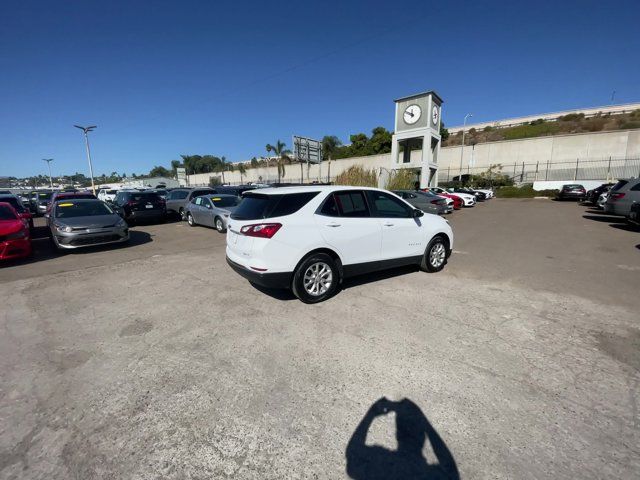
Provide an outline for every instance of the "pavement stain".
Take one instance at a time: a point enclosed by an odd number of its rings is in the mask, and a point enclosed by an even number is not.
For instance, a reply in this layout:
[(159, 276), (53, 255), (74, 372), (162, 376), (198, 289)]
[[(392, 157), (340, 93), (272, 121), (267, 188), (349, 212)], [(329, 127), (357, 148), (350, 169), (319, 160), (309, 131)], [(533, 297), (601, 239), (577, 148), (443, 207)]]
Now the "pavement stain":
[(637, 371), (640, 371), (640, 330), (630, 328), (627, 335), (619, 335), (603, 332), (598, 333), (596, 336), (598, 349), (617, 361), (628, 365)]
[(152, 323), (145, 321), (137, 321), (126, 326), (120, 331), (119, 336), (124, 337), (142, 335), (149, 332), (154, 328)]
[(50, 360), (56, 367), (58, 371), (65, 372), (68, 370), (79, 367), (88, 362), (93, 355), (92, 353), (84, 350), (78, 350), (69, 352), (61, 351), (55, 351), (50, 354)]

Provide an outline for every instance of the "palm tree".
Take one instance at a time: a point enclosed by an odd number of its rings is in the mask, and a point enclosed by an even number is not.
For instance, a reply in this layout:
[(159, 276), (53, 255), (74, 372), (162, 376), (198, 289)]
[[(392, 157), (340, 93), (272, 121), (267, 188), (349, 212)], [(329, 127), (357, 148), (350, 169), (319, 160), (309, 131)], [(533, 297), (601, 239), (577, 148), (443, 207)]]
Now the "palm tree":
[(279, 184), (281, 179), (285, 177), (285, 161), (291, 162), (291, 156), (290, 158), (291, 151), (287, 149), (285, 143), (277, 139), (276, 145), (267, 144), (266, 149), (268, 153), (273, 152), (277, 158), (278, 180)]
[(329, 182), (330, 176), (330, 172), (331, 162), (332, 158), (336, 151), (343, 143), (335, 136), (324, 136), (322, 140), (323, 159), (328, 159), (328, 170), (327, 177)]
[(222, 174), (222, 181), (223, 185), (226, 183), (225, 180), (224, 172), (226, 168), (226, 156), (225, 158), (224, 156), (220, 158), (220, 163), (216, 165), (215, 171)]
[(245, 163), (241, 163), (239, 164), (238, 165), (238, 170), (240, 174), (241, 180), (241, 184), (243, 184), (243, 175), (247, 174), (246, 173), (246, 168), (244, 164)]

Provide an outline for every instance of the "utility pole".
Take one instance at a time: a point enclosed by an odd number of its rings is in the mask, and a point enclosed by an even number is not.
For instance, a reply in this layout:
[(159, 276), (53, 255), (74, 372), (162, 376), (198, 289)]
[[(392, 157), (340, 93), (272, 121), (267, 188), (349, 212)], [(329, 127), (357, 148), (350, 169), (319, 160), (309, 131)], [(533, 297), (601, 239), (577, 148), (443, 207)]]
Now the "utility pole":
[(469, 113), (465, 115), (463, 124), (462, 137), (461, 155), (460, 159), (459, 180), (460, 186), (462, 186), (462, 176), (463, 156), (465, 143), (465, 132), (466, 122), (468, 118), (474, 116), (470, 113)]
[(90, 150), (88, 138), (88, 132), (90, 132), (97, 128), (96, 126), (83, 127), (81, 126), (75, 125), (73, 126), (82, 130), (84, 134), (88, 161), (90, 170), (90, 174), (92, 187), (92, 191), (95, 196), (96, 193), (95, 184), (94, 180)]
[(46, 162), (47, 162), (49, 175), (50, 184), (50, 188), (53, 189), (52, 177), (51, 173), (51, 169), (50, 164), (53, 160), (54, 159), (41, 159)]

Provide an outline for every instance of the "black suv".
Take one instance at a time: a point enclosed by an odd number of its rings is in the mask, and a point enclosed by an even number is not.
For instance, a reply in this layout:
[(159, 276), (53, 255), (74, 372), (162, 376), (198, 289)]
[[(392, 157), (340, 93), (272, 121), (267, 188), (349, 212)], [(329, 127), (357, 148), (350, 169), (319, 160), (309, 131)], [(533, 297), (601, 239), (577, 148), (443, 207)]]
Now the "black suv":
[(166, 219), (166, 203), (157, 193), (150, 191), (119, 191), (111, 204), (118, 214), (122, 216), (130, 225), (140, 221), (161, 222)]

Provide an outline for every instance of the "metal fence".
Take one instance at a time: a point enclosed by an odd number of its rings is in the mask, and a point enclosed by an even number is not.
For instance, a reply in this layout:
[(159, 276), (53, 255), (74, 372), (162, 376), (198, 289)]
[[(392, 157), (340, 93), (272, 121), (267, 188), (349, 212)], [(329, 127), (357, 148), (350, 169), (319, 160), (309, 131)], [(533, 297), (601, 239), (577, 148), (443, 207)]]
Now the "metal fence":
[[(462, 172), (463, 180), (466, 175), (482, 175), (488, 178), (500, 176), (506, 176), (515, 183), (532, 183), (536, 181), (578, 181), (583, 180), (612, 181), (619, 178), (640, 177), (640, 157), (634, 158), (617, 158), (612, 157), (603, 159), (577, 159), (573, 161), (552, 162), (552, 161), (530, 163), (524, 162), (515, 162), (511, 164), (502, 164), (489, 170), (489, 166), (464, 166), (461, 171), (459, 166), (439, 167), (438, 182), (446, 182), (457, 181)], [(287, 172), (287, 176), (281, 179), (282, 182), (300, 182), (302, 176)], [(337, 176), (332, 170), (331, 175), (323, 172), (322, 182), (334, 182)], [(376, 168), (380, 175), (388, 174), (389, 170), (385, 168)], [(309, 183), (319, 178), (307, 179), (305, 174), (302, 178), (304, 183)], [(203, 186), (209, 184), (190, 182), (189, 186)], [(276, 177), (263, 179), (265, 183), (276, 181)], [(239, 181), (225, 183), (229, 185), (238, 185)], [(218, 177), (222, 180), (220, 174), (212, 174), (211, 177)], [(368, 168), (365, 161), (361, 166)]]
[(490, 171), (488, 166), (477, 167), (463, 166), (462, 170), (458, 167), (439, 168), (439, 182), (457, 181), (460, 175), (479, 175), (490, 176), (505, 175), (516, 183), (531, 183), (535, 181), (598, 180), (614, 180), (619, 178), (634, 177), (640, 176), (640, 158), (616, 158), (610, 157), (605, 159), (577, 159), (573, 161), (553, 162), (549, 161), (532, 163), (518, 162), (511, 164), (502, 164)]

